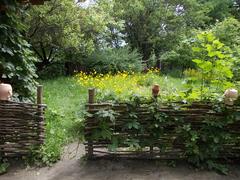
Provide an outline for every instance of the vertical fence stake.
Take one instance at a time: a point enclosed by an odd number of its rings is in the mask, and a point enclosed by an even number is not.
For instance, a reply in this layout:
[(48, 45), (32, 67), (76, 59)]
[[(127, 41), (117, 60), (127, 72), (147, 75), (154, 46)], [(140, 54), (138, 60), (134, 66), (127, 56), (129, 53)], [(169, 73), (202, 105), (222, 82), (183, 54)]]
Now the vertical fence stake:
[[(95, 102), (95, 90), (94, 88), (90, 88), (89, 90), (88, 88), (88, 101), (89, 105), (94, 104)], [(88, 153), (87, 151), (88, 155), (87, 153), (89, 159), (91, 159), (93, 156), (93, 142), (90, 138), (88, 141), (88, 150), (87, 148)], [(88, 106), (88, 110), (90, 110), (93, 108), (90, 106)]]
[(43, 86), (41, 85), (40, 84), (37, 88), (37, 102), (39, 115), (40, 119), (39, 126), (39, 139), (41, 144), (45, 143), (44, 142), (44, 137), (45, 127), (44, 129), (45, 123), (44, 125), (43, 109), (42, 105), (43, 103)]
[(40, 104), (38, 105), (43, 104), (43, 86), (41, 85), (40, 84), (37, 88), (37, 104)]
[[(152, 91), (153, 100), (157, 106), (157, 100), (160, 88), (159, 85), (155, 84), (154, 86), (153, 84)], [(154, 144), (151, 144), (149, 148), (151, 149), (149, 149), (150, 155), (152, 158), (154, 155)], [(149, 135), (152, 136), (152, 134)]]

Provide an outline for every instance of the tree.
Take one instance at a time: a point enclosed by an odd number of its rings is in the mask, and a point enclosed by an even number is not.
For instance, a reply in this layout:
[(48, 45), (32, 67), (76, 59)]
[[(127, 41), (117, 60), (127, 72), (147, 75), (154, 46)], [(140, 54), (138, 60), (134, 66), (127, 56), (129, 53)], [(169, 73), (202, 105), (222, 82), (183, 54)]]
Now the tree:
[(232, 18), (228, 18), (223, 21), (216, 24), (212, 29), (216, 37), (218, 37), (220, 40), (222, 42), (228, 46), (229, 47), (230, 47), (233, 52), (235, 62), (234, 60), (234, 63), (233, 69), (234, 75), (234, 79), (239, 80), (240, 70), (240, 47), (240, 40), (239, 36), (240, 30), (240, 22), (236, 19)]
[(29, 27), (27, 35), (29, 41), (32, 45), (34, 50), (40, 61), (37, 66), (39, 71), (43, 70), (47, 66), (56, 61), (78, 62), (84, 59), (96, 49), (100, 49), (107, 46), (112, 46), (113, 42), (111, 42), (107, 39), (110, 35), (108, 26), (116, 27), (117, 25), (112, 17), (110, 17), (108, 13), (111, 9), (109, 4), (98, 6), (97, 4), (89, 7), (82, 7), (73, 0), (53, 0), (40, 7), (31, 7), (28, 11), (30, 15), (26, 20)]
[(216, 22), (217, 21), (221, 21), (230, 16), (231, 16), (232, 7), (234, 4), (234, 0), (198, 0), (201, 4), (202, 2), (207, 10), (206, 14), (209, 18), (209, 21), (205, 23), (207, 23), (209, 25)]
[(40, 61), (38, 65), (38, 70), (43, 70), (45, 67), (53, 62), (62, 55), (62, 52), (67, 51), (73, 51), (77, 49), (81, 49), (83, 51), (88, 51), (91, 45), (88, 44), (91, 44), (83, 39), (83, 35), (81, 31), (79, 20), (79, 8), (73, 1), (65, 0), (54, 0), (50, 1), (43, 6), (32, 7), (28, 10), (29, 16), (26, 20), (28, 27), (27, 37), (32, 45), (34, 51), (38, 57)]
[(156, 54), (157, 60), (164, 53), (171, 50), (182, 38), (181, 37), (193, 28), (201, 27), (204, 26), (206, 19), (204, 8), (205, 8), (202, 4), (195, 0), (168, 1), (160, 0), (136, 0), (132, 1), (126, 0), (111, 0), (107, 1), (112, 4), (113, 8), (112, 16), (123, 21), (124, 23), (124, 28), (120, 31), (127, 45), (128, 44), (134, 49), (138, 49), (142, 53), (144, 61), (147, 61), (152, 54)]

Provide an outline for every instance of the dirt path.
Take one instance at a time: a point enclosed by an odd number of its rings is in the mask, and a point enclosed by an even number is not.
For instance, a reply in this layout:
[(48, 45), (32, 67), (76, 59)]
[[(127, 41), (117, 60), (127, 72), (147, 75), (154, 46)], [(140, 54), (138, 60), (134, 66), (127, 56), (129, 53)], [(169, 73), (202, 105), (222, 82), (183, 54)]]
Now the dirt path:
[(151, 161), (139, 161), (133, 160), (129, 161), (123, 160), (119, 161), (101, 160), (86, 162), (79, 159), (84, 153), (84, 147), (81, 145), (76, 154), (75, 150), (78, 144), (70, 144), (66, 149), (63, 157), (61, 161), (56, 164), (52, 167), (46, 167), (38, 169), (34, 168), (12, 167), (8, 173), (4, 175), (0, 176), (0, 180), (81, 180), (148, 180), (240, 180), (240, 167), (233, 167), (229, 176), (223, 176), (218, 174), (214, 172), (204, 171), (198, 171), (191, 169), (186, 165), (182, 164), (177, 166), (176, 168), (172, 168), (168, 166), (163, 163), (158, 163)]

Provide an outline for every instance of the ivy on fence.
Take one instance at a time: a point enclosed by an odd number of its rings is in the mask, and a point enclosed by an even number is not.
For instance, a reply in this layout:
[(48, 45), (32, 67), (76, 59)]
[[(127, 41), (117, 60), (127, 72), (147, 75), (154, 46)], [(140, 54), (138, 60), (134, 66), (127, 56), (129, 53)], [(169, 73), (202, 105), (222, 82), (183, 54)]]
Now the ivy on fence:
[(103, 155), (135, 157), (173, 159), (184, 158), (190, 163), (197, 167), (203, 167), (218, 170), (225, 173), (227, 168), (220, 163), (219, 159), (239, 158), (240, 152), (240, 141), (238, 129), (240, 126), (239, 120), (240, 114), (238, 107), (228, 107), (220, 103), (195, 103), (191, 104), (171, 103), (167, 105), (156, 101), (142, 102), (138, 97), (134, 97), (128, 103), (122, 104), (90, 104), (89, 116), (86, 120), (85, 136), (87, 141), (91, 139), (94, 156)]

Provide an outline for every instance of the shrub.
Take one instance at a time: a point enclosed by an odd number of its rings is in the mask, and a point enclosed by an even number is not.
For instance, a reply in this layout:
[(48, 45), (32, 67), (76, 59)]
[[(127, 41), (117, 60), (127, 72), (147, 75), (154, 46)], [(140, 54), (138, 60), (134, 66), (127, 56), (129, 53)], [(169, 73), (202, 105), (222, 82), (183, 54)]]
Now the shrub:
[(65, 74), (65, 67), (64, 63), (59, 63), (61, 62), (57, 63), (58, 62), (54, 63), (53, 63), (49, 65), (45, 68), (42, 71), (38, 72), (38, 75), (40, 79), (50, 79), (55, 78), (60, 76), (64, 76)]
[(235, 86), (232, 82), (233, 75), (232, 66), (233, 68), (234, 57), (230, 48), (226, 46), (217, 39), (211, 31), (205, 31), (207, 32), (202, 32), (198, 34), (196, 40), (193, 45), (192, 49), (195, 59), (191, 60), (196, 64), (197, 72), (184, 71), (189, 75), (186, 85), (188, 89), (185, 96), (191, 100), (209, 100), (220, 99), (222, 98), (222, 94), (227, 88), (231, 88)]
[(87, 67), (88, 71), (96, 70), (99, 73), (107, 73), (109, 72), (116, 73), (119, 71), (131, 71), (138, 72), (142, 70), (141, 59), (141, 55), (135, 50), (131, 51), (127, 48), (121, 48), (117, 49), (108, 49), (100, 51), (96, 51), (96, 52), (89, 56), (85, 62), (85, 66)]
[(191, 68), (187, 69), (183, 72), (183, 73), (185, 77), (200, 77), (201, 73), (200, 75), (200, 72), (195, 69), (189, 69)]
[(26, 158), (26, 162), (31, 165), (40, 165), (38, 166), (47, 165), (51, 165), (59, 160), (61, 156), (62, 148), (63, 143), (64, 145), (65, 139), (65, 131), (61, 121), (63, 117), (57, 112), (52, 110), (48, 110), (46, 113), (46, 126), (45, 141), (43, 145), (42, 145), (39, 150), (39, 147), (32, 147), (32, 150), (31, 150)]
[(37, 83), (33, 80), (37, 77), (35, 71), (35, 67), (34, 63), (36, 60), (33, 55), (32, 51), (30, 49), (30, 44), (26, 41), (22, 35), (25, 30), (24, 26), (21, 22), (20, 16), (22, 11), (16, 7), (9, 6), (8, 11), (5, 15), (1, 15), (0, 24), (0, 81), (11, 83), (13, 86), (15, 94), (19, 99), (23, 99), (28, 98), (33, 96), (33, 92), (36, 84)]
[(188, 37), (184, 37), (186, 38), (182, 40), (181, 43), (176, 45), (173, 50), (164, 52), (161, 56), (160, 58), (162, 62), (162, 66), (164, 71), (168, 70), (169, 68), (170, 70), (177, 69), (183, 69), (183, 70), (187, 68), (194, 68), (194, 64), (192, 61), (193, 54), (191, 50), (192, 43), (192, 39)]
[(0, 155), (0, 175), (6, 172), (7, 172), (8, 166), (9, 168), (9, 163), (3, 159), (2, 159)]
[(45, 143), (40, 150), (40, 153), (41, 161), (45, 164), (49, 165), (56, 162), (60, 159), (62, 149), (62, 145), (65, 143), (66, 139), (66, 133), (62, 121), (64, 117), (58, 112), (53, 110), (48, 110), (46, 114), (46, 123), (47, 121), (46, 128), (46, 138)]
[[(239, 113), (236, 109), (227, 107), (218, 102), (212, 102), (212, 108), (208, 107), (206, 109), (209, 113), (204, 113), (202, 108), (198, 109), (196, 105), (189, 105), (168, 102), (168, 104), (162, 104), (162, 101), (148, 100), (134, 95), (126, 104), (125, 112), (116, 110), (103, 108), (91, 113), (87, 116), (86, 122), (94, 120), (99, 123), (93, 126), (86, 123), (88, 128), (91, 127), (92, 132), (85, 136), (86, 140), (90, 140), (98, 144), (104, 141), (108, 141), (112, 142), (108, 146), (108, 152), (115, 152), (119, 149), (121, 152), (126, 150), (136, 152), (142, 151), (146, 153), (146, 147), (158, 147), (160, 152), (158, 155), (164, 154), (175, 149), (181, 148), (181, 153), (175, 152), (175, 155), (185, 158), (192, 166), (199, 168), (204, 168), (218, 171), (225, 174), (228, 172), (227, 167), (218, 159), (228, 159), (228, 152), (232, 152), (231, 148), (235, 149), (239, 144), (238, 136), (231, 127), (236, 126), (239, 121)], [(195, 109), (194, 111), (199, 110), (199, 115), (191, 118), (186, 114), (192, 115), (191, 108)], [(117, 104), (113, 104), (114, 109), (119, 106), (119, 101)], [(148, 112), (148, 116), (143, 116), (143, 108), (144, 112)], [(238, 157), (237, 151), (233, 156)], [(121, 121), (123, 117), (125, 121)], [(123, 144), (125, 145), (123, 149)]]

